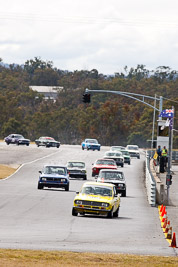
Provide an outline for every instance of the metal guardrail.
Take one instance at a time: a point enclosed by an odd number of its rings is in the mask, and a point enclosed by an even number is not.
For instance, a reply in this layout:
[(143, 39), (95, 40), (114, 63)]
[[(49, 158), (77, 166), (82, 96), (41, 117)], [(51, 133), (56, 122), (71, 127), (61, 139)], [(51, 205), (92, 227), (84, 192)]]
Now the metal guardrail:
[(150, 152), (149, 154), (146, 150), (146, 185), (148, 201), (151, 206), (155, 207), (156, 205), (156, 182), (151, 172), (150, 167)]

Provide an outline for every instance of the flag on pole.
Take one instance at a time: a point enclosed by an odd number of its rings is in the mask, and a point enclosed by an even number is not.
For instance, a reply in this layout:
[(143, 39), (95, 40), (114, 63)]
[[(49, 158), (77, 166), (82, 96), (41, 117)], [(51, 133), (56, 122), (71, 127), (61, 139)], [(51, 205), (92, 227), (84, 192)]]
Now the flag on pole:
[(172, 109), (165, 109), (164, 111), (163, 109), (159, 116), (160, 117), (162, 117), (173, 118), (174, 114), (174, 110)]

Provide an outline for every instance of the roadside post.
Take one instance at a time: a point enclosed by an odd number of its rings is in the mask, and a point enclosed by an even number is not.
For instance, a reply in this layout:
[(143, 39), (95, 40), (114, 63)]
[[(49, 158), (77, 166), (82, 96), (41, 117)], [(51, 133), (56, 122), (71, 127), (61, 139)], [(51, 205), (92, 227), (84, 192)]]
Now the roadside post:
[(172, 135), (173, 125), (174, 111), (174, 107), (171, 108), (173, 109), (167, 109), (162, 111), (160, 115), (163, 117), (167, 118), (167, 120), (165, 124), (167, 126), (169, 126), (169, 132), (168, 137), (169, 137), (168, 154), (168, 162), (166, 178), (167, 194), (167, 203), (169, 206), (169, 192), (170, 186), (172, 183), (171, 165), (172, 157)]

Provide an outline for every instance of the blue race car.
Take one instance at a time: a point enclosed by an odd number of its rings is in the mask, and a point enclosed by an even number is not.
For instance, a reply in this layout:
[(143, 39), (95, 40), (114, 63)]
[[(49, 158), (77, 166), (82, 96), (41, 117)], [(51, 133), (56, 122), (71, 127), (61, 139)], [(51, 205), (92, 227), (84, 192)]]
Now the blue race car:
[(42, 189), (45, 187), (52, 188), (50, 187), (59, 188), (63, 188), (66, 190), (64, 191), (69, 191), (69, 176), (67, 170), (68, 169), (64, 166), (52, 165), (47, 165), (45, 166), (44, 166), (42, 171), (39, 171), (40, 174), (38, 184), (38, 189)]
[(96, 139), (86, 139), (82, 142), (81, 146), (82, 144), (82, 150), (86, 149), (89, 150), (94, 150), (92, 151), (96, 150), (100, 151), (101, 146)]

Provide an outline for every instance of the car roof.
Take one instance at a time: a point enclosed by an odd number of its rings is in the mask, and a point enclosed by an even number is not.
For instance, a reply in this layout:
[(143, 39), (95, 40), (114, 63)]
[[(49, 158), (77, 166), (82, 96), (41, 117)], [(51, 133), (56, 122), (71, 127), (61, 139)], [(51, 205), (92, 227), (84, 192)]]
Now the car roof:
[(114, 169), (116, 170), (110, 169), (101, 169), (100, 172), (112, 172), (116, 173), (114, 172), (123, 173), (122, 171), (118, 170)]
[(44, 138), (55, 139), (52, 137), (46, 136), (42, 136), (39, 138)]
[(82, 187), (88, 185), (94, 185), (98, 186), (96, 185), (105, 186), (114, 187), (114, 185), (109, 183), (105, 183), (93, 182), (85, 182)]
[(112, 159), (105, 158), (102, 158), (98, 159), (95, 161), (102, 160), (107, 161), (105, 160), (109, 161), (113, 161), (116, 162)]
[(67, 163), (71, 162), (75, 162), (78, 163), (76, 162), (85, 163), (84, 161), (76, 160), (70, 160), (68, 161), (67, 162)]
[(110, 151), (106, 151), (105, 154), (108, 153), (112, 153), (116, 154), (117, 153), (121, 153), (121, 150), (116, 151), (108, 150)]
[(66, 166), (64, 165), (50, 164), (46, 164), (42, 167), (57, 167), (66, 168)]
[(127, 145), (128, 148), (130, 146), (134, 147), (138, 147), (138, 145)]

